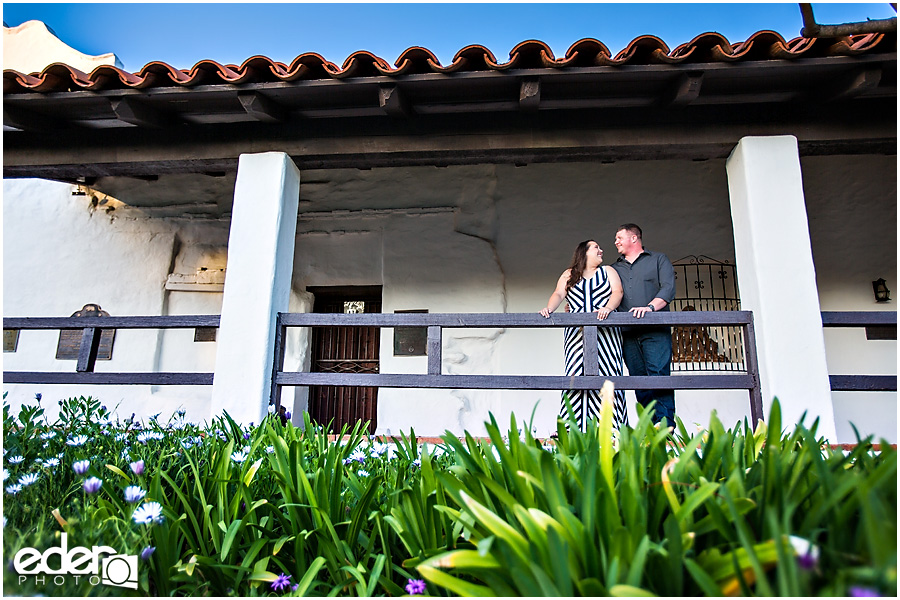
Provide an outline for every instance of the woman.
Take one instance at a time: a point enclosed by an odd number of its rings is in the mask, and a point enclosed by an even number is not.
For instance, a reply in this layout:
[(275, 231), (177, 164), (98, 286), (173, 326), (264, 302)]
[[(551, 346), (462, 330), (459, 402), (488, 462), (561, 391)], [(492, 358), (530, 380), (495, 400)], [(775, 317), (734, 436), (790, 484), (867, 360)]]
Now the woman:
[[(559, 307), (563, 300), (567, 300), (570, 312), (597, 312), (600, 320), (604, 319), (618, 307), (623, 297), (623, 290), (620, 278), (614, 269), (607, 266), (601, 268), (603, 252), (596, 241), (588, 240), (579, 244), (574, 253), (571, 267), (562, 273), (555, 290), (540, 314), (546, 318)], [(599, 375), (623, 376), (622, 338), (620, 328), (598, 327)], [(571, 390), (563, 392), (560, 415), (564, 420), (568, 416), (564, 399), (569, 398), (581, 432), (585, 430), (586, 423), (592, 418), (599, 418), (601, 397), (598, 390)], [(566, 376), (583, 375), (583, 327), (566, 327), (564, 341)], [(613, 411), (615, 428), (627, 423), (627, 414), (623, 390), (616, 390)]]

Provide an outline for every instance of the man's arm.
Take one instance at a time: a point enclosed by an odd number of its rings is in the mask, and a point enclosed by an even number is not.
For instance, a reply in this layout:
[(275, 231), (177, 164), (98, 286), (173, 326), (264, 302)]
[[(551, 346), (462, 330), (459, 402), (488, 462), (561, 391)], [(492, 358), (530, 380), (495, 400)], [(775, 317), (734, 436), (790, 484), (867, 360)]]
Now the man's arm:
[(675, 275), (674, 268), (667, 256), (663, 254), (658, 254), (658, 276), (660, 284), (660, 289), (656, 296), (651, 302), (655, 310), (661, 310), (671, 303), (675, 296)]

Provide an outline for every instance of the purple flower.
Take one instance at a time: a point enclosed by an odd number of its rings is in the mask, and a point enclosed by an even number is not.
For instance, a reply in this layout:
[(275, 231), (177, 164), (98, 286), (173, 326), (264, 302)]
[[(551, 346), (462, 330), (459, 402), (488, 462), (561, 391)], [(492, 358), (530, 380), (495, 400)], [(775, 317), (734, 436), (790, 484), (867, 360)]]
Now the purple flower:
[(42, 398), (42, 394), (40, 393), (36, 393), (35, 396), (36, 401), (40, 402)]
[(88, 494), (92, 494), (97, 492), (101, 488), (103, 481), (95, 477), (91, 477), (86, 480), (83, 485), (83, 490)]
[(282, 592), (291, 586), (290, 581), (291, 576), (281, 573), (271, 584), (271, 590)]
[(245, 440), (249, 440), (251, 436), (250, 437), (250, 433), (245, 433), (244, 432), (243, 437)]
[(820, 552), (818, 546), (806, 539), (798, 536), (791, 535), (787, 538), (796, 553), (798, 566), (807, 571), (812, 570), (817, 567)]
[(815, 568), (818, 562), (817, 558), (812, 554), (802, 554), (797, 557), (798, 564), (802, 569), (807, 570), (811, 570)]
[(850, 597), (880, 597), (880, 595), (876, 589), (868, 587), (862, 586), (852, 586), (848, 589)]
[(73, 463), (73, 469), (76, 474), (81, 475), (85, 474), (89, 470), (90, 466), (90, 462), (87, 460), (83, 460)]
[(130, 469), (134, 474), (139, 476), (143, 474), (145, 466), (143, 460), (138, 460), (138, 461), (130, 463)]
[(144, 548), (140, 554), (141, 560), (146, 561), (148, 560), (155, 550), (155, 547), (149, 546)]
[(405, 589), (410, 595), (420, 595), (424, 593), (426, 589), (426, 584), (424, 580), (416, 579), (409, 579)]

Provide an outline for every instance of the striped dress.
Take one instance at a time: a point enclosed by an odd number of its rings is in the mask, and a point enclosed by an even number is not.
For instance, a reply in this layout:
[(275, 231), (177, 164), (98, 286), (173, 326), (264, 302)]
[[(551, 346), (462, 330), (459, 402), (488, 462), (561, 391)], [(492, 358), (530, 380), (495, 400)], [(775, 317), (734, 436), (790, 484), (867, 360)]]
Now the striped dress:
[[(570, 312), (594, 312), (607, 303), (611, 295), (612, 290), (605, 270), (601, 266), (591, 278), (583, 278), (568, 291), (567, 300)], [(620, 328), (598, 327), (598, 335), (599, 375), (618, 376), (623, 375), (622, 339)], [(565, 419), (568, 415), (565, 404), (566, 396), (571, 403), (580, 430), (585, 432), (585, 426), (590, 419), (599, 417), (601, 400), (599, 390), (565, 390), (561, 401), (560, 416)], [(583, 375), (583, 329), (579, 327), (567, 327), (564, 334), (565, 362), (565, 372), (567, 376)], [(614, 416), (614, 428), (627, 423), (627, 416), (624, 392), (617, 389), (615, 393)]]

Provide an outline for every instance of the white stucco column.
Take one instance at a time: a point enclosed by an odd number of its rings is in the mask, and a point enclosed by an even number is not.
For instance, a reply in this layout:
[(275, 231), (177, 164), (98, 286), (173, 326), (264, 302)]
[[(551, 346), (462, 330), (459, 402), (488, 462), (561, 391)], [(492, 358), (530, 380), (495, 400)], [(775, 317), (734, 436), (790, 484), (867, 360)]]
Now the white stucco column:
[(287, 312), (289, 304), (299, 198), (300, 172), (288, 155), (277, 152), (240, 155), (236, 182), (228, 247), (226, 275), (220, 325), (217, 337), (216, 362), (211, 407), (213, 418), (225, 410), (239, 423), (260, 422), (267, 412), (274, 353), (274, 335), (277, 312)]
[(797, 140), (794, 136), (744, 137), (735, 148), (726, 162), (734, 234), (736, 262), (742, 309), (754, 312), (762, 396), (767, 416), (774, 396), (780, 400), (784, 427), (789, 430), (807, 410), (805, 423), (808, 427), (818, 417), (820, 421), (817, 433), (836, 443), (835, 422), (826, 359), (824, 339), (802, 182)]

